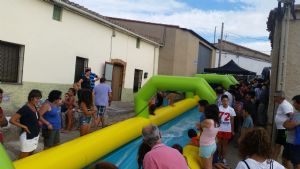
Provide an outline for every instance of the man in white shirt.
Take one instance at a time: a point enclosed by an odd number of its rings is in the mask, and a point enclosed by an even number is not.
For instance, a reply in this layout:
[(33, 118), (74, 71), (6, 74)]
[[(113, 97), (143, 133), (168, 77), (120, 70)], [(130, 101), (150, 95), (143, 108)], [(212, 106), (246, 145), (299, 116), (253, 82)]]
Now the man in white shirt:
[[(275, 122), (277, 130), (276, 131), (275, 150), (274, 154), (275, 160), (277, 160), (282, 148), (286, 143), (286, 130), (284, 126), (283, 127), (283, 123), (289, 119), (289, 118), (293, 113), (294, 112), (293, 107), (285, 98), (285, 93), (282, 91), (276, 91), (274, 95), (274, 102), (279, 105), (278, 106), (277, 111), (275, 117)], [(283, 163), (287, 162), (286, 161), (283, 157)]]

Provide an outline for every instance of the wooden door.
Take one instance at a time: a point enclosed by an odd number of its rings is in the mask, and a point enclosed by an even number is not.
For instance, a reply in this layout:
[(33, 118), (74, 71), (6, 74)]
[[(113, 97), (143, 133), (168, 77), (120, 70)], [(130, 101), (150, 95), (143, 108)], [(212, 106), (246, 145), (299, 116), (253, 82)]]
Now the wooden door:
[(114, 65), (113, 69), (112, 84), (112, 89), (113, 101), (119, 101), (121, 100), (121, 96), (123, 83), (123, 66), (118, 65)]

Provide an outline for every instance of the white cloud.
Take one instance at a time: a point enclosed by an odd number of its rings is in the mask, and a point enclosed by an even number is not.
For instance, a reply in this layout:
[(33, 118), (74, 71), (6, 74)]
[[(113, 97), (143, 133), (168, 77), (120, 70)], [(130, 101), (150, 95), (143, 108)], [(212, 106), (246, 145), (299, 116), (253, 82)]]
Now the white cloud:
[(175, 0), (165, 0), (161, 1), (155, 0), (72, 0), (72, 1), (83, 5), (89, 8), (90, 9), (100, 13), (106, 15), (110, 13), (119, 14), (123, 13), (134, 14), (141, 14), (145, 13), (150, 14), (165, 14), (176, 11), (184, 10), (188, 9), (188, 6), (184, 3), (179, 2)]
[[(259, 37), (267, 37), (268, 33), (266, 30), (266, 24), (268, 17), (269, 11), (277, 7), (277, 0), (214, 0), (217, 1), (226, 1), (232, 3), (244, 3), (242, 10), (230, 10), (226, 11), (224, 10), (220, 11), (216, 10), (202, 10), (189, 6), (182, 1), (180, 2), (176, 0), (98, 0), (71, 0), (82, 5), (103, 15), (122, 18), (140, 20), (159, 23), (172, 24), (191, 29), (201, 34), (212, 34), (216, 25), (218, 28), (218, 34), (220, 31), (221, 23), (225, 22), (225, 33), (232, 33), (248, 37), (256, 38)], [(261, 51), (270, 51), (270, 47), (269, 42), (260, 42), (262, 41), (253, 42), (253, 39), (249, 39), (249, 43), (243, 43), (251, 48), (257, 49)], [(300, 3), (300, 0), (296, 0), (297, 3)]]

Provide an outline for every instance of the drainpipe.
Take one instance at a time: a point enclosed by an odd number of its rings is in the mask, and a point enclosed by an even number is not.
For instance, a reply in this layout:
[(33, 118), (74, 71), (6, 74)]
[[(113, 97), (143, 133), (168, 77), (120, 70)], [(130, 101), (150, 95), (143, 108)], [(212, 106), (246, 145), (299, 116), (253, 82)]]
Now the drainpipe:
[(153, 65), (153, 72), (152, 76), (155, 75), (157, 75), (156, 69), (158, 69), (158, 65), (156, 65), (156, 60), (157, 62), (158, 56), (157, 57), (156, 53), (157, 48), (159, 51), (159, 48), (155, 47), (154, 48), (154, 52)]
[(110, 44), (110, 60), (109, 60), (111, 63), (112, 59), (112, 50), (113, 46), (112, 48), (113, 44), (113, 37), (115, 37), (116, 36), (115, 31), (115, 29), (112, 29), (112, 32)]

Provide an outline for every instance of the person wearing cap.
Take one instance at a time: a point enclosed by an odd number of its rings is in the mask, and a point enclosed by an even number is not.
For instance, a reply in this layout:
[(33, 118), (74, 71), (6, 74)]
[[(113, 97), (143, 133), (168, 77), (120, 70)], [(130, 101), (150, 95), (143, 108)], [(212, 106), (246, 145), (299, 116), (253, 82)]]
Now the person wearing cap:
[[(293, 107), (285, 98), (285, 93), (282, 91), (276, 91), (274, 95), (274, 102), (279, 105), (278, 106), (277, 111), (275, 117), (275, 122), (277, 130), (276, 131), (276, 135), (275, 144), (276, 142), (274, 156), (275, 160), (278, 160), (278, 157), (281, 151), (281, 149), (286, 143), (286, 130), (284, 126), (283, 127), (284, 122), (288, 120), (289, 118), (293, 113), (294, 112)], [(284, 157), (283, 156), (283, 165), (286, 161)]]
[(146, 154), (143, 161), (143, 168), (146, 169), (188, 169), (188, 166), (182, 154), (177, 150), (173, 148), (169, 147), (165, 145), (161, 142), (161, 135), (157, 126), (153, 124), (151, 124), (143, 128), (142, 133), (143, 138), (144, 142), (150, 146), (151, 150), (147, 153)]

